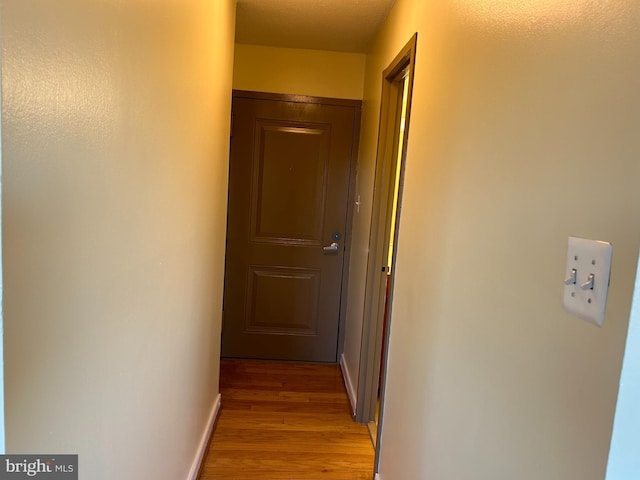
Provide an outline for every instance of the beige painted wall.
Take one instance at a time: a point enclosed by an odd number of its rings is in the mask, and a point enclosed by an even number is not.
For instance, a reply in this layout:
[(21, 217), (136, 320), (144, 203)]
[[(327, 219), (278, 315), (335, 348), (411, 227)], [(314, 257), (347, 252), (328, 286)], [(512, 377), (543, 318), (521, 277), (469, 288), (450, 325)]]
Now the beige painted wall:
[(284, 48), (241, 44), (236, 44), (234, 66), (233, 88), (241, 90), (260, 91), (272, 93), (297, 94), (337, 98), (362, 99), (363, 93), (365, 65), (365, 54)]
[(153, 478), (171, 480), (186, 479), (218, 393), (219, 345), (225, 233), (229, 125), (235, 7), (235, 1), (177, 0), (164, 1), (70, 0), (51, 2), (8, 0), (2, 2), (3, 171), (3, 226), (7, 451), (23, 453), (79, 453), (81, 478), (98, 480)]
[[(601, 3), (579, 0), (539, 2), (504, 0), (438, 1), (398, 0), (367, 61), (361, 160), (357, 187), (364, 203), (356, 219), (349, 308), (362, 300), (375, 156), (381, 72), (415, 31), (419, 32), (416, 73), (405, 188), (399, 238), (385, 414), (381, 444), (382, 479), (479, 480), (600, 480), (604, 478), (640, 238), (640, 135), (640, 63), (640, 10), (635, 0)], [(570, 234), (614, 242), (614, 257), (605, 325), (601, 329), (569, 315), (560, 307), (567, 240)], [(349, 356), (356, 359), (360, 347), (351, 336)]]

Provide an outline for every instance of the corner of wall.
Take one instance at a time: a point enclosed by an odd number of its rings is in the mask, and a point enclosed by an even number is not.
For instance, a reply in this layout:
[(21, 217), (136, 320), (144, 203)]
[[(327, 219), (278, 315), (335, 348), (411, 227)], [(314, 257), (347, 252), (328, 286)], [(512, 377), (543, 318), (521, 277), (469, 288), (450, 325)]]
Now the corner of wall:
[(189, 473), (188, 480), (197, 480), (207, 449), (207, 447), (211, 438), (215, 424), (219, 414), (221, 406), (221, 396), (219, 393), (214, 401), (209, 418), (206, 424)]
[(347, 393), (352, 408), (352, 412), (353, 416), (355, 416), (357, 404), (357, 397), (355, 388), (351, 379), (351, 375), (348, 366), (344, 352), (340, 357), (340, 365), (342, 373), (343, 379)]

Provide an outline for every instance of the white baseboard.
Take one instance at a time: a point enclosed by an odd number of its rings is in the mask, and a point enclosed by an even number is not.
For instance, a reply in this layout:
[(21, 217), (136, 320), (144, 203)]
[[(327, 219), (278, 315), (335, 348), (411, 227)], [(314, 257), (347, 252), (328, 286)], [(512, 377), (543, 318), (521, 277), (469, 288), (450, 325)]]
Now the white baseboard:
[(378, 473), (376, 473), (374, 477), (374, 480), (382, 480), (382, 478), (380, 474)]
[(214, 402), (207, 424), (200, 441), (191, 469), (189, 473), (188, 480), (196, 480), (201, 466), (214, 425), (220, 411), (221, 403), (221, 395), (218, 394)]
[(353, 415), (354, 417), (356, 413), (357, 401), (357, 397), (355, 388), (354, 388), (344, 354), (341, 354), (340, 359), (340, 364), (347, 393), (352, 409)]

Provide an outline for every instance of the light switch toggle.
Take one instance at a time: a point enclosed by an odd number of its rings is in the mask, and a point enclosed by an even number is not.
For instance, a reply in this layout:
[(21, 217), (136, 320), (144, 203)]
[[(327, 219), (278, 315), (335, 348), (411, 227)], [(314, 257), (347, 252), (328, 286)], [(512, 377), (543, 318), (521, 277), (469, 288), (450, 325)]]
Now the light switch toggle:
[(566, 284), (564, 285), (575, 285), (577, 282), (577, 271), (576, 269), (572, 269), (569, 277), (565, 279), (564, 283)]
[(583, 283), (581, 283), (580, 288), (583, 290), (593, 290), (594, 287), (595, 277), (593, 273), (590, 273), (586, 281)]

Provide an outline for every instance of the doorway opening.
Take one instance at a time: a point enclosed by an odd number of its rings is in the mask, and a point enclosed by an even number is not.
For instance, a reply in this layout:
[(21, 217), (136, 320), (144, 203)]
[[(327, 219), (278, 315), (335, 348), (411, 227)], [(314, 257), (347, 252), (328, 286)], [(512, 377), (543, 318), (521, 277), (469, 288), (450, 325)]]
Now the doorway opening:
[[(407, 44), (383, 72), (383, 82), (377, 159), (367, 273), (360, 367), (356, 421), (368, 424), (374, 446), (378, 455), (384, 408), (385, 365), (389, 342), (396, 254), (399, 235), (400, 218), (413, 84), (417, 37), (416, 33)], [(378, 460), (376, 455), (376, 469)]]
[(640, 470), (640, 460), (638, 456), (638, 445), (640, 445), (640, 262), (637, 268), (634, 292), (620, 382), (606, 475), (606, 480), (622, 480), (630, 478), (639, 478)]

